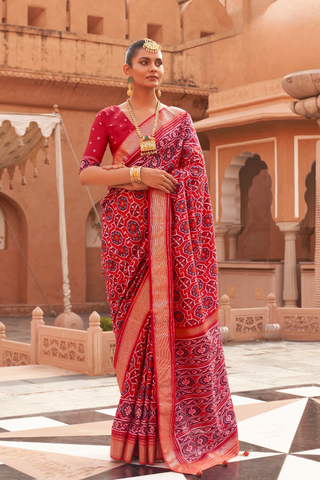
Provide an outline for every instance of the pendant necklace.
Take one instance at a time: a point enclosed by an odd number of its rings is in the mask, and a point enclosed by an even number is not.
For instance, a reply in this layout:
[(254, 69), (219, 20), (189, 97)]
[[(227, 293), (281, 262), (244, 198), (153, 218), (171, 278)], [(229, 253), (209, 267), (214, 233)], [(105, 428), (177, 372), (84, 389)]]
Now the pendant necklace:
[(139, 128), (138, 123), (135, 116), (129, 100), (128, 98), (127, 103), (128, 109), (132, 119), (132, 122), (135, 127), (140, 140), (141, 156), (157, 154), (156, 141), (154, 137), (157, 126), (160, 106), (160, 102), (158, 100), (157, 104), (154, 123), (152, 131), (150, 135), (143, 136)]

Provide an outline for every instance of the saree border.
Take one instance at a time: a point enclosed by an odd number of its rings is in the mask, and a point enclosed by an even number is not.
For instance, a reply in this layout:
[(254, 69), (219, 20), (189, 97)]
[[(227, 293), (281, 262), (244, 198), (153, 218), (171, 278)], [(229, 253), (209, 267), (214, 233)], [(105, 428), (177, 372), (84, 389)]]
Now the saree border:
[[(158, 425), (161, 445), (165, 460), (169, 468), (174, 471), (187, 474), (196, 474), (211, 467), (236, 456), (239, 452), (238, 435), (236, 431), (226, 438), (214, 451), (206, 453), (199, 460), (189, 463), (183, 458), (174, 435), (175, 425), (175, 353), (174, 349), (175, 331), (173, 313), (173, 294), (171, 238), (171, 195), (154, 189), (149, 189), (149, 240), (151, 316), (158, 409)], [(218, 310), (198, 328), (190, 328), (190, 336), (201, 335), (218, 321)], [(189, 338), (189, 332), (183, 332), (181, 328), (176, 332), (184, 338)]]
[(175, 340), (181, 340), (190, 338), (194, 338), (206, 334), (215, 324), (219, 322), (219, 310), (217, 309), (212, 315), (207, 318), (203, 324), (193, 327), (175, 327)]
[(125, 325), (122, 325), (121, 332), (123, 332), (118, 339), (118, 345), (114, 362), (114, 366), (120, 391), (122, 391), (124, 380), (130, 360), (131, 360), (132, 352), (135, 346), (141, 329), (150, 311), (150, 297), (149, 274), (146, 275), (141, 285), (131, 306), (125, 321)]
[(171, 244), (171, 195), (149, 187), (149, 234), (150, 286), (152, 333), (153, 343), (158, 412), (158, 426), (161, 445), (166, 463), (170, 467), (175, 458), (174, 436), (175, 384), (171, 381), (174, 376), (174, 333), (173, 310), (173, 289), (170, 265), (172, 257), (169, 251)]

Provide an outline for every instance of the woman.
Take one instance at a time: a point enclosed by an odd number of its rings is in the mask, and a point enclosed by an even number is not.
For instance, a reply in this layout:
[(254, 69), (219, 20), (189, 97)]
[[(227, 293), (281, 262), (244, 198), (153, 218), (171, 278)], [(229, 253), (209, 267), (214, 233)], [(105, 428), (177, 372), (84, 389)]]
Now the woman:
[[(102, 261), (116, 342), (115, 366), (121, 397), (113, 425), (111, 441), (111, 458), (128, 462), (137, 454), (141, 465), (163, 459), (173, 471), (194, 474), (238, 455), (237, 427), (227, 379), (219, 328), (217, 269), (212, 212), (203, 156), (190, 116), (183, 110), (161, 104), (157, 98), (161, 95), (163, 68), (160, 46), (147, 38), (134, 43), (127, 50), (124, 72), (129, 79), (128, 93), (130, 100), (118, 106), (109, 107), (98, 113), (92, 127), (88, 144), (80, 168), (81, 184), (109, 186), (108, 192), (102, 202)], [(113, 165), (101, 168), (100, 164), (108, 142), (113, 156)]]

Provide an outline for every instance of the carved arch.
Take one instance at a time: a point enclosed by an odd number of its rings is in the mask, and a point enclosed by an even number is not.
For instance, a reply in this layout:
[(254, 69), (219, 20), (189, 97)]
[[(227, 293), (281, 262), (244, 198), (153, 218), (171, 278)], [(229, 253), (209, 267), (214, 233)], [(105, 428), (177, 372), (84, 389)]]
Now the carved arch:
[(306, 211), (305, 215), (301, 221), (300, 220), (300, 225), (306, 227), (313, 227), (314, 229), (315, 223), (315, 180), (316, 162), (314, 161), (311, 166), (310, 172), (306, 175), (305, 182), (306, 189), (304, 195), (306, 206)]
[(5, 249), (0, 251), (0, 303), (6, 304), (27, 303), (27, 289), (28, 281), (27, 277), (28, 273), (27, 266), (21, 254), (18, 246), (14, 238), (15, 237), (25, 257), (28, 258), (28, 231), (26, 217), (22, 209), (19, 204), (8, 196), (1, 192), (0, 195), (0, 204), (2, 211), (11, 228), (5, 228)]
[(253, 159), (258, 162), (261, 162), (261, 169), (267, 168), (267, 165), (263, 162), (258, 154), (246, 151), (232, 158), (231, 164), (227, 167), (222, 185), (222, 194), (221, 199), (222, 215), (220, 224), (227, 225), (236, 225), (240, 226), (242, 222), (241, 213), (241, 200), (240, 177), (240, 170), (245, 166), (248, 159)]
[(306, 175), (305, 182), (306, 189), (304, 195), (305, 202), (306, 206), (306, 212), (304, 217), (300, 222), (300, 226), (299, 233), (301, 237), (301, 256), (300, 260), (305, 261), (310, 261), (313, 259), (314, 241), (313, 237), (312, 248), (311, 247), (311, 238), (314, 232), (315, 224), (315, 207), (316, 195), (315, 188), (316, 166), (315, 160), (312, 164), (310, 172)]

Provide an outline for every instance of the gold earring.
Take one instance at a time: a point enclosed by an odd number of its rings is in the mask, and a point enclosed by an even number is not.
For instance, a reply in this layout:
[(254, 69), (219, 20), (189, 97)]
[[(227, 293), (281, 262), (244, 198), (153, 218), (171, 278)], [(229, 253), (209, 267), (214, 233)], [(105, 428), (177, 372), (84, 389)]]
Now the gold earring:
[(160, 98), (162, 93), (161, 92), (161, 84), (159, 84), (158, 88), (156, 93), (158, 98)]
[(131, 77), (128, 77), (128, 88), (127, 93), (128, 97), (131, 97), (133, 94), (132, 86), (132, 82)]

